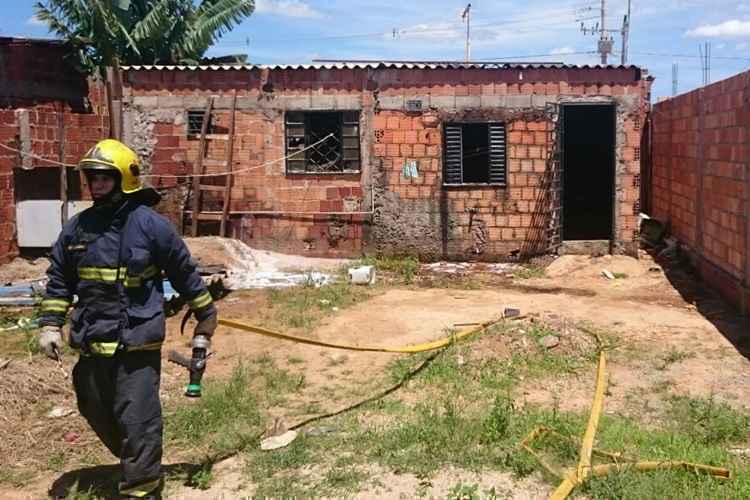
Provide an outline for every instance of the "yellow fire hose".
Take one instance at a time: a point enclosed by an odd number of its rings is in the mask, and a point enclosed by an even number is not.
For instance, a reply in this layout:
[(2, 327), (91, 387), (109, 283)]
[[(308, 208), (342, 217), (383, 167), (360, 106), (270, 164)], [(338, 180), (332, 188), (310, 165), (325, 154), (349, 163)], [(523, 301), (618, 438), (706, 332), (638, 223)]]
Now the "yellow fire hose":
[(219, 319), (218, 323), (224, 326), (262, 335), (268, 337), (324, 347), (357, 351), (401, 353), (415, 353), (440, 349), (466, 337), (480, 332), (501, 321), (501, 317), (484, 323), (479, 323), (472, 327), (435, 341), (416, 345), (395, 347), (385, 347), (363, 346), (327, 342), (304, 337), (287, 334), (233, 320)]
[[(596, 432), (601, 414), (606, 386), (606, 352), (600, 349), (595, 391), (589, 421), (583, 437), (580, 441), (579, 463), (576, 468), (560, 471), (546, 462), (543, 457), (531, 447), (532, 442), (547, 434), (553, 434), (564, 439), (577, 441), (573, 438), (564, 436), (546, 427), (537, 427), (521, 441), (520, 447), (532, 455), (546, 471), (562, 480), (558, 487), (550, 496), (550, 500), (565, 500), (576, 487), (582, 484), (591, 477), (602, 477), (612, 473), (622, 472), (631, 470), (644, 471), (683, 469), (706, 474), (725, 479), (731, 479), (731, 471), (725, 468), (716, 467), (682, 461), (638, 461), (627, 458), (620, 454), (595, 449), (593, 445)], [(598, 465), (592, 465), (591, 460), (593, 453), (609, 459), (616, 463)], [(601, 341), (597, 336), (597, 340), (601, 347)]]

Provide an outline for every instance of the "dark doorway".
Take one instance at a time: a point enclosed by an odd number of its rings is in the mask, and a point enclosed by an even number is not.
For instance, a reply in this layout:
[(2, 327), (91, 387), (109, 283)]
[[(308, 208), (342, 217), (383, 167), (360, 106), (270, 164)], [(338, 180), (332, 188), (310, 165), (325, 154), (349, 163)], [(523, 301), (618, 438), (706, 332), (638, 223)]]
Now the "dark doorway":
[(613, 105), (565, 105), (562, 110), (563, 116), (563, 236), (563, 240), (608, 240), (612, 238), (613, 228), (613, 217), (615, 168), (615, 109)]

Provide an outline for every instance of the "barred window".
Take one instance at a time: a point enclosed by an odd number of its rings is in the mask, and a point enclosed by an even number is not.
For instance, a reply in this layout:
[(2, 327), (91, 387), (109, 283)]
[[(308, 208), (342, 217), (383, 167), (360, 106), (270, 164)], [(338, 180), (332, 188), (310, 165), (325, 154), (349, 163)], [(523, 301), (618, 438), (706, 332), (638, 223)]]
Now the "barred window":
[[(187, 115), (187, 136), (196, 138), (200, 137), (205, 113), (205, 110), (188, 110)], [(215, 132), (214, 128), (213, 111), (209, 116), (209, 121), (206, 133), (211, 134)]]
[(483, 184), (505, 186), (507, 181), (506, 154), (506, 132), (504, 123), (449, 123), (444, 126), (444, 185)]
[(359, 111), (327, 112), (286, 112), (285, 123), (286, 153), (287, 157), (286, 168), (288, 174), (305, 173), (315, 174), (360, 172), (360, 146)]

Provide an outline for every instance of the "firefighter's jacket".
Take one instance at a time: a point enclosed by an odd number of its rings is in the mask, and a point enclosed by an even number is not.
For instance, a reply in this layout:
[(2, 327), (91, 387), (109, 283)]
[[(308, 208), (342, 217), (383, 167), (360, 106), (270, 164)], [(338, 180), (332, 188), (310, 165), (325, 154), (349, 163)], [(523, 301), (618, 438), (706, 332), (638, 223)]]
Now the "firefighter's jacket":
[(216, 313), (212, 299), (197, 271), (186, 245), (169, 222), (150, 208), (130, 198), (114, 211), (93, 207), (72, 218), (64, 227), (51, 252), (51, 265), (47, 272), (49, 280), (41, 308), (40, 324), (62, 326), (65, 322), (67, 311), (77, 297), (71, 317), (70, 345), (88, 354), (111, 356), (118, 350), (142, 350), (159, 349), (165, 337), (165, 315), (163, 309), (163, 271), (177, 292), (184, 298), (200, 321)]

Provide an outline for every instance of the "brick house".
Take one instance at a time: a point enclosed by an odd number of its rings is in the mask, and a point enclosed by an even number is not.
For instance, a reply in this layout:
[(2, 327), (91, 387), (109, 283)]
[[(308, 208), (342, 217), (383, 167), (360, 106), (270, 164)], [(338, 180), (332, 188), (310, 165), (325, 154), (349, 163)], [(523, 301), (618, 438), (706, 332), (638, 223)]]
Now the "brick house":
[[(108, 132), (108, 121), (101, 84), (87, 78), (67, 63), (67, 49), (62, 42), (42, 39), (24, 39), (0, 37), (0, 251), (0, 264), (19, 254), (19, 245), (34, 250), (43, 250), (50, 245), (61, 227), (64, 210), (62, 200), (66, 197), (73, 205), (71, 209), (76, 209), (76, 203), (86, 197), (86, 190), (82, 178), (70, 167), (63, 173), (55, 161), (73, 165), (87, 149)], [(26, 222), (18, 224), (18, 216)]]
[[(587, 241), (613, 252), (636, 254), (640, 188), (641, 127), (649, 108), (651, 79), (640, 67), (582, 67), (554, 64), (440, 63), (340, 63), (304, 65), (187, 67), (175, 66), (138, 66), (122, 68), (123, 137), (146, 157), (153, 175), (190, 175), (199, 156), (200, 131), (208, 98), (213, 98), (204, 156), (225, 161), (232, 95), (237, 95), (232, 169), (243, 171), (232, 179), (228, 232), (255, 247), (321, 256), (355, 256), (366, 250), (395, 254), (416, 254), (425, 258), (500, 259), (565, 247), (569, 252)], [(201, 189), (200, 234), (215, 233), (224, 193)], [(180, 194), (182, 204), (191, 196), (185, 177), (153, 177), (153, 184)], [(205, 173), (226, 171), (220, 160), (205, 161)], [(223, 184), (223, 176), (208, 179)], [(191, 224), (189, 210), (183, 221)]]

